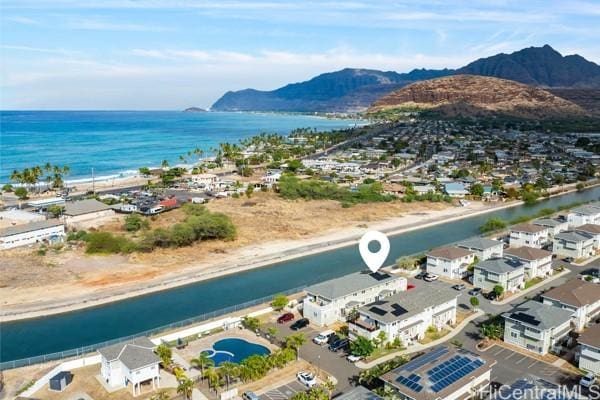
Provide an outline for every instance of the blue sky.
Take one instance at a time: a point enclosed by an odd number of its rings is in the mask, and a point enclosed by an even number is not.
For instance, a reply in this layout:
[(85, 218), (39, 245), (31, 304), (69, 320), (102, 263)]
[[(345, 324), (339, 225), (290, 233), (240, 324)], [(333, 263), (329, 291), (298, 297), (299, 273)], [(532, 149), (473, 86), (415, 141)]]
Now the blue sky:
[(414, 68), (458, 67), (478, 58), (548, 43), (563, 54), (577, 53), (600, 64), (600, 1), (473, 0), (469, 1), (372, 1), (354, 0), (308, 1), (92, 0), (2, 0), (0, 19), (0, 101), (2, 109), (179, 109), (191, 106), (209, 107), (223, 92), (250, 87), (269, 90), (290, 82), (302, 81), (320, 73), (348, 67), (370, 68), (406, 72)]

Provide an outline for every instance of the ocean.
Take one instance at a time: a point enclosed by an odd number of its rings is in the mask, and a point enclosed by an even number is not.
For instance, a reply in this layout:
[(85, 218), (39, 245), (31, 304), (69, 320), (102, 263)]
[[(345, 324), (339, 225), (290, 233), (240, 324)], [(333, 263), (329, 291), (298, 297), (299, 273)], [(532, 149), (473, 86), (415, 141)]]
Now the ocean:
[(12, 171), (47, 163), (70, 166), (71, 172), (66, 180), (74, 180), (91, 177), (93, 167), (96, 178), (133, 175), (141, 166), (156, 167), (166, 158), (172, 166), (182, 162), (178, 157), (199, 146), (208, 154), (210, 148), (224, 142), (237, 143), (240, 139), (264, 132), (286, 135), (296, 128), (313, 128), (324, 130), (346, 128), (365, 122), (357, 120), (329, 119), (306, 115), (254, 113), (230, 113), (224, 112), (192, 113), (169, 111), (0, 111), (0, 182), (8, 182)]

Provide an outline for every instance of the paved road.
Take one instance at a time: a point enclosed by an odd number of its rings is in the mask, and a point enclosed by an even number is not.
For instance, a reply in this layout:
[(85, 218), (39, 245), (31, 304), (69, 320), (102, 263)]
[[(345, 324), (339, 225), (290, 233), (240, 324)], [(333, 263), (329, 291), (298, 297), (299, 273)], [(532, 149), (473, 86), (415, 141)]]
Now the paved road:
[(258, 397), (262, 400), (285, 400), (290, 398), (296, 393), (301, 391), (305, 391), (307, 388), (298, 381), (292, 381), (278, 387), (270, 390), (263, 394)]

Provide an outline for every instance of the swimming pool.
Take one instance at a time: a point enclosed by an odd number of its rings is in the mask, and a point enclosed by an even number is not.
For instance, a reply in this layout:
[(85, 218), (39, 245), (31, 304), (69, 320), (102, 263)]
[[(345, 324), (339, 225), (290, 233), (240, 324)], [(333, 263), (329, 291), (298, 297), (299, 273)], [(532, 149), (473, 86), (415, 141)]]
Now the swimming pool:
[(254, 343), (249, 342), (243, 339), (235, 338), (228, 338), (217, 341), (213, 344), (211, 349), (203, 349), (214, 362), (216, 366), (218, 366), (226, 361), (237, 363), (252, 355), (258, 354), (261, 355), (267, 355), (271, 353), (267, 347)]

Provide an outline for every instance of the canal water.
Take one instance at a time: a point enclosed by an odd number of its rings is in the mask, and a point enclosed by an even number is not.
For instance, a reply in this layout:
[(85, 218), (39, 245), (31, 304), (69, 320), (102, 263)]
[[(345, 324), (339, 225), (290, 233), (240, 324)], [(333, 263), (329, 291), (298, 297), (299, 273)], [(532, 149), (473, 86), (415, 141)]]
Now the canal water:
[[(0, 328), (0, 360), (4, 362), (86, 346), (138, 333), (192, 317), (306, 285), (337, 277), (364, 269), (357, 246), (351, 246), (279, 263), (270, 266), (117, 302), (63, 314), (2, 324)], [(390, 238), (391, 248), (386, 264), (390, 264), (400, 256), (412, 254), (477, 235), (479, 227), (489, 218), (496, 217), (508, 220), (525, 215), (531, 215), (544, 208), (553, 208), (578, 201), (599, 200), (600, 188), (594, 188), (583, 192), (576, 192), (542, 201), (530, 206), (522, 205), (457, 221), (437, 225), (398, 235)]]

